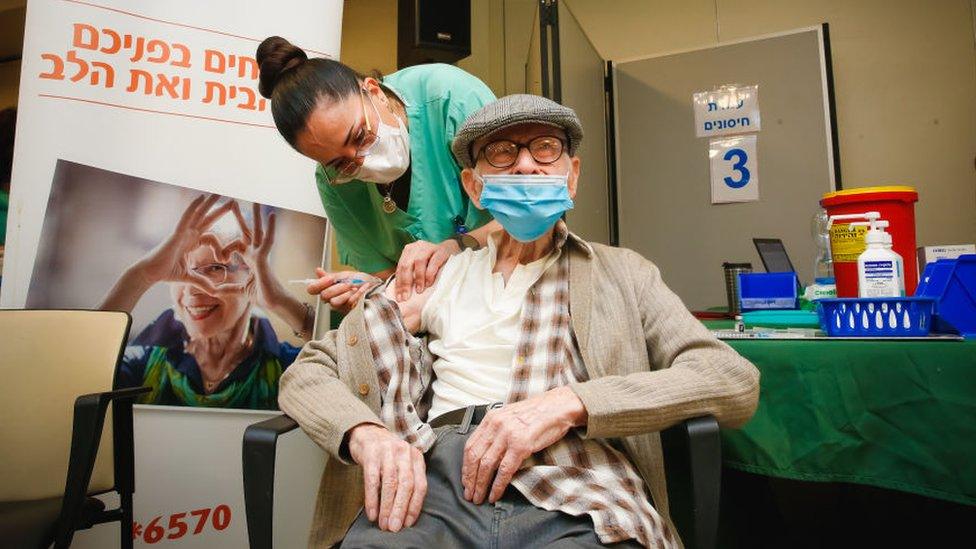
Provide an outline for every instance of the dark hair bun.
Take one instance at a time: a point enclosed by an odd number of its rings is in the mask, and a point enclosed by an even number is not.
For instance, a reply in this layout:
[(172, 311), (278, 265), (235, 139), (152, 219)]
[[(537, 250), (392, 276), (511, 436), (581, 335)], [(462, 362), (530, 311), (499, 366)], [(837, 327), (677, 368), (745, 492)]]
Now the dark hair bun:
[(284, 38), (277, 36), (273, 36), (265, 39), (257, 48), (256, 57), (260, 72), (259, 81), (259, 91), (262, 96), (270, 99), (281, 74), (300, 65), (309, 58), (301, 48), (294, 45)]

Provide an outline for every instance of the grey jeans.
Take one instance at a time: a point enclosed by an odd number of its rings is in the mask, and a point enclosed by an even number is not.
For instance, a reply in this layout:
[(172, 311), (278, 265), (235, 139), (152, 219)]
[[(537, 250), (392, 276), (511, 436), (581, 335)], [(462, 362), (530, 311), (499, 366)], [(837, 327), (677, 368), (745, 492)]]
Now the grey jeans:
[[(526, 500), (516, 488), (510, 486), (498, 502), (476, 505), (464, 499), (460, 475), (464, 445), (471, 431), (463, 434), (457, 432), (457, 426), (443, 426), (436, 429), (437, 441), (426, 455), (428, 490), (421, 514), (414, 526), (395, 533), (382, 531), (361, 512), (347, 533), (341, 545), (344, 548), (512, 548), (535, 547), (582, 548), (603, 547), (595, 533), (592, 522), (587, 515), (576, 517), (564, 513), (537, 508)], [(642, 547), (634, 539), (610, 545), (616, 547)]]

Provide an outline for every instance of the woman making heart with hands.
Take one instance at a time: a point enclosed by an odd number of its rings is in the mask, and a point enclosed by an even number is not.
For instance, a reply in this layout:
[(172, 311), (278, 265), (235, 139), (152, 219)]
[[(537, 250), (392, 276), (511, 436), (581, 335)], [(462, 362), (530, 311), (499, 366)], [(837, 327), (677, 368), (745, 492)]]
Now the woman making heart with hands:
[[(269, 258), (275, 237), (275, 214), (270, 214), (265, 221), (257, 204), (253, 206), (253, 226), (249, 226), (234, 199), (218, 205), (219, 195), (201, 195), (186, 208), (169, 237), (123, 272), (99, 308), (131, 312), (144, 294), (157, 283), (168, 282), (173, 305), (132, 341), (119, 372), (121, 386), (149, 385), (155, 389), (140, 402), (200, 406), (222, 406), (252, 408), (277, 408), (277, 379), (294, 358), (298, 348), (278, 340), (268, 319), (251, 314), (254, 305), (282, 319), (300, 336), (309, 337), (313, 320), (312, 309), (288, 293), (271, 270)], [(230, 235), (217, 235), (212, 226), (228, 213), (234, 217), (240, 230)]]

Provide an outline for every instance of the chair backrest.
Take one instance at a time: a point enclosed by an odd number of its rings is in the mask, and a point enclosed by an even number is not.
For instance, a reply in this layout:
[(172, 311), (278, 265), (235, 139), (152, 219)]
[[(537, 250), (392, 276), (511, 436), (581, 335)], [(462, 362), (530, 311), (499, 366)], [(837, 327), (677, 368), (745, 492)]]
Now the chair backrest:
[[(125, 312), (59, 310), (0, 310), (0, 501), (18, 501), (60, 496), (64, 492), (72, 432), (74, 402), (79, 395), (112, 390), (114, 373), (128, 334), (131, 317)], [(89, 491), (111, 490), (114, 483), (111, 409), (108, 412)]]

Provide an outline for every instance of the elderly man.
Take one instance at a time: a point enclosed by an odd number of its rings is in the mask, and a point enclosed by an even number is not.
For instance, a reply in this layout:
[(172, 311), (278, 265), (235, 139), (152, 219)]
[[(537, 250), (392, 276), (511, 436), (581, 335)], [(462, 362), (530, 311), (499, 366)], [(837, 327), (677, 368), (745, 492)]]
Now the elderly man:
[(632, 251), (584, 242), (569, 231), (560, 216), (571, 207), (579, 183), (582, 128), (574, 111), (538, 96), (516, 95), (502, 98), (473, 114), (458, 132), (451, 148), (463, 167), (462, 182), (474, 205), (488, 210), (502, 226), (484, 249), (468, 249), (448, 260), (434, 286), (405, 300), (394, 299), (393, 284), (373, 292), (327, 337), (309, 343), (281, 380), (280, 406), (332, 457), (322, 478), (310, 545), (326, 546), (340, 541), (347, 547), (483, 547), (639, 545), (658, 547), (681, 546), (668, 513), (659, 431), (687, 418), (711, 413), (725, 427), (741, 426), (756, 410), (759, 372), (748, 362), (710, 334), (663, 283), (656, 266)]

